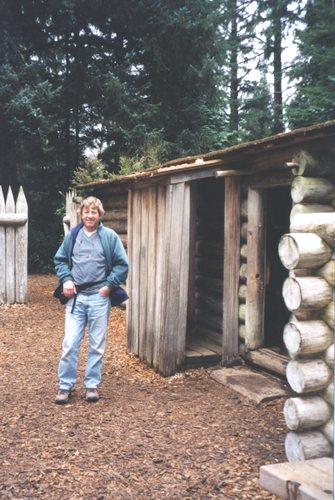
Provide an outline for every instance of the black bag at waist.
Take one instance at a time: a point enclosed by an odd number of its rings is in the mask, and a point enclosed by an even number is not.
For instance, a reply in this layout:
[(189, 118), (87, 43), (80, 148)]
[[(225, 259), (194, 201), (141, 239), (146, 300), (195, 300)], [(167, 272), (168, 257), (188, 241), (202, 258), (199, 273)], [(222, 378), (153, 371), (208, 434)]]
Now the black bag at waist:
[[(121, 305), (120, 304), (129, 298), (127, 292), (121, 287), (117, 287), (111, 290), (109, 296), (112, 307), (113, 306)], [(107, 280), (101, 280), (96, 282), (90, 282), (79, 285), (75, 285), (77, 292), (74, 296), (74, 299), (71, 310), (71, 314), (73, 311), (75, 306), (78, 293), (82, 291), (91, 287), (91, 286), (101, 284)], [(66, 304), (70, 298), (66, 297), (63, 293), (63, 284), (59, 284), (52, 295), (59, 300), (62, 305)]]

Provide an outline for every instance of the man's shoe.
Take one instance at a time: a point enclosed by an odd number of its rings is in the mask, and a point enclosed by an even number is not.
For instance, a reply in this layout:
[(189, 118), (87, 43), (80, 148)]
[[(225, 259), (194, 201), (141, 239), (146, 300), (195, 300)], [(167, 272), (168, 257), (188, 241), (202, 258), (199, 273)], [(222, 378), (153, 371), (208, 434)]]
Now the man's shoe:
[(86, 393), (85, 400), (88, 402), (96, 402), (99, 400), (99, 396), (98, 391), (96, 388), (88, 388), (87, 390), (86, 388)]
[(60, 389), (57, 394), (55, 400), (55, 404), (66, 404), (69, 402), (70, 396), (70, 391), (68, 390)]

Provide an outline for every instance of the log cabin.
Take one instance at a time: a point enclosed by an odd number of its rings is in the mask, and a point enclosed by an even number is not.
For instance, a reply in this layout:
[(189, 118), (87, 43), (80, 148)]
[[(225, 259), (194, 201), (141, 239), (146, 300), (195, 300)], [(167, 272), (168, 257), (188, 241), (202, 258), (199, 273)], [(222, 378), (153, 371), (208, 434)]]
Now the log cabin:
[(175, 159), (155, 168), (119, 177), (112, 181), (105, 180), (79, 186), (78, 191), (99, 196), (106, 208), (105, 223), (117, 231), (126, 245), (131, 264), (127, 286), (130, 299), (127, 305), (127, 334), (128, 350), (164, 376), (170, 376), (187, 366), (222, 364), (226, 366), (234, 365), (242, 358), (247, 362), (286, 378), (295, 395), (286, 401), (284, 413), (289, 432), (286, 441), (286, 453), (289, 460), (301, 460), (331, 455), (334, 423), (332, 418), (335, 310), (334, 298), (335, 270), (335, 120), (204, 154)]

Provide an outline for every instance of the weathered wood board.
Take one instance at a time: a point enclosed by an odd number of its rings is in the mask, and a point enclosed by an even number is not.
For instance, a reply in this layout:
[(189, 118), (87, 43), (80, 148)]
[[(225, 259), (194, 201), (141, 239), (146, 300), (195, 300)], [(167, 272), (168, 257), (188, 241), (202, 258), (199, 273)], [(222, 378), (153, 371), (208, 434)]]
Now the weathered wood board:
[(333, 499), (333, 476), (334, 466), (332, 458), (324, 457), (325, 458), (314, 459), (301, 462), (287, 462), (276, 464), (265, 465), (260, 468), (260, 485), (275, 495), (283, 499), (296, 498), (303, 500), (329, 500)]
[(241, 395), (253, 401), (258, 404), (264, 401), (286, 396), (289, 394), (281, 381), (267, 375), (256, 372), (244, 367), (237, 367), (235, 368), (223, 368), (215, 370), (211, 373), (211, 377), (218, 382), (229, 387), (237, 392)]

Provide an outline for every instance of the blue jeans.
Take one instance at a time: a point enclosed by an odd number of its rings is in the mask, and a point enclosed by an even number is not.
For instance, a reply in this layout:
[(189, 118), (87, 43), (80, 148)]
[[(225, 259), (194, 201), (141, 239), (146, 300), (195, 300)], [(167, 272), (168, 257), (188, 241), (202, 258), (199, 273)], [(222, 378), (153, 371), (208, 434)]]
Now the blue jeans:
[(79, 292), (73, 313), (71, 315), (71, 310), (73, 298), (68, 301), (66, 305), (65, 322), (65, 333), (62, 348), (62, 353), (58, 368), (59, 385), (60, 389), (70, 390), (74, 387), (77, 377), (77, 365), (80, 346), (84, 337), (84, 331), (86, 326), (88, 327), (89, 339), (89, 348), (84, 384), (86, 388), (95, 388), (100, 384), (101, 380), (102, 360), (106, 345), (107, 330), (110, 310), (110, 302), (109, 297), (103, 297), (98, 293), (90, 295), (85, 295)]

